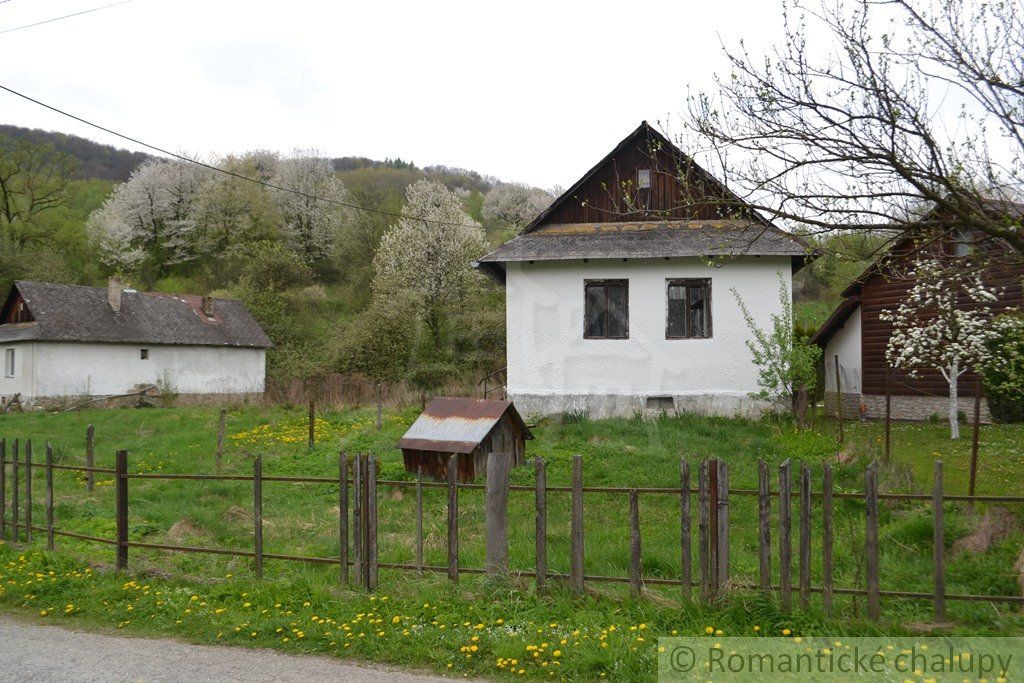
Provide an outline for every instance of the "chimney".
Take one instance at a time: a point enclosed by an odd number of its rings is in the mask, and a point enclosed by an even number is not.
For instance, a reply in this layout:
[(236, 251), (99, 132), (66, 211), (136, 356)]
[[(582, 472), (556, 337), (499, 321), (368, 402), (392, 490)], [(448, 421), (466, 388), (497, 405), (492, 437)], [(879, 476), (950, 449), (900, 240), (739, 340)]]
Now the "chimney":
[(114, 312), (120, 312), (121, 308), (123, 288), (121, 279), (118, 277), (111, 277), (108, 279), (107, 298), (108, 303)]
[(211, 296), (203, 296), (201, 300), (201, 310), (204, 316), (209, 320), (214, 319), (213, 300)]

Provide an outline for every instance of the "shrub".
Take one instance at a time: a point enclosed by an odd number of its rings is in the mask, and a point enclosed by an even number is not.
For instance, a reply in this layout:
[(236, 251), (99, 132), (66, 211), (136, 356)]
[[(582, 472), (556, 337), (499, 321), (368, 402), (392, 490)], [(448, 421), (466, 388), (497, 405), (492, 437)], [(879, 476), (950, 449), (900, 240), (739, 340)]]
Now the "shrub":
[(989, 343), (989, 360), (981, 368), (985, 392), (988, 397), (989, 410), (994, 420), (1001, 422), (1017, 422), (1024, 421), (1024, 313), (1017, 312), (997, 317), (992, 323), (996, 333)]

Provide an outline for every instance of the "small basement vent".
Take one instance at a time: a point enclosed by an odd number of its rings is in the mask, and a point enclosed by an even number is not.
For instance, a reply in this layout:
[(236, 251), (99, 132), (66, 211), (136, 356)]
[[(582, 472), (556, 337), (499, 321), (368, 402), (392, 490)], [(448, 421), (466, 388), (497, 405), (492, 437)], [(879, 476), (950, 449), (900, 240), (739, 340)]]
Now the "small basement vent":
[(669, 411), (674, 409), (674, 398), (671, 396), (649, 396), (646, 400), (646, 407), (648, 410)]
[(651, 186), (651, 169), (639, 169), (637, 172), (637, 189), (649, 189)]

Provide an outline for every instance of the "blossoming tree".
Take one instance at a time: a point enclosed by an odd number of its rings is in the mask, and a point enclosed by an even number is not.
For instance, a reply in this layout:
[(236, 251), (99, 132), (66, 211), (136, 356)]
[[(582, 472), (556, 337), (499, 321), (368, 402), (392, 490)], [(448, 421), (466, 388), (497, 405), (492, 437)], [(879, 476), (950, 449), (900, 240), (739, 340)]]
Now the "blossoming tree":
[(891, 323), (892, 331), (885, 355), (892, 367), (905, 369), (911, 377), (916, 377), (922, 370), (931, 368), (940, 372), (949, 385), (949, 419), (952, 439), (959, 439), (958, 402), (958, 378), (969, 369), (982, 367), (989, 355), (988, 343), (994, 333), (991, 324), (992, 312), (988, 304), (996, 300), (998, 291), (984, 283), (978, 268), (950, 268), (943, 258), (932, 255), (922, 255), (908, 272), (915, 282), (905, 298), (895, 309), (884, 309), (880, 315), (882, 320)]

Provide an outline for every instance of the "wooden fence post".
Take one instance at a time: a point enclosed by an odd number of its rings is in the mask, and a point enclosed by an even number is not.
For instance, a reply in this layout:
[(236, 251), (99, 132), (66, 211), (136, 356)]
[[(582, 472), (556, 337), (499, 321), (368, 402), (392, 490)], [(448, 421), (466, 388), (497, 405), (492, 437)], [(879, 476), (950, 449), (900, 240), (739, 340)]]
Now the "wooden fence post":
[(839, 360), (839, 355), (834, 355), (835, 369), (836, 391), (836, 409), (838, 436), (838, 444), (844, 444), (843, 414), (843, 401), (841, 389), (841, 372)]
[(833, 613), (833, 494), (834, 486), (832, 465), (826, 461), (823, 466), (823, 497), (822, 501), (823, 517), (823, 589), (822, 594), (824, 611), (827, 617), (831, 618)]
[(7, 524), (6, 493), (6, 438), (0, 440), (0, 541), (5, 540), (7, 535), (6, 528)]
[(539, 593), (545, 590), (547, 574), (547, 552), (546, 541), (547, 521), (546, 510), (547, 498), (546, 475), (546, 461), (538, 455), (534, 458), (535, 467), (535, 555), (536, 585)]
[(378, 516), (377, 459), (372, 453), (367, 459), (368, 476), (367, 481), (367, 554), (368, 558), (367, 567), (367, 586), (368, 590), (376, 589), (378, 582), (378, 551), (377, 538)]
[(254, 566), (256, 577), (262, 580), (263, 576), (263, 532), (262, 509), (262, 455), (257, 455), (253, 462), (253, 492), (254, 500), (253, 504), (254, 514), (253, 520), (254, 524)]
[(770, 532), (771, 512), (770, 482), (768, 465), (763, 459), (759, 459), (758, 464), (759, 481), (758, 490), (759, 514), (759, 583), (761, 591), (766, 594), (770, 594), (771, 588)]
[(884, 459), (887, 464), (890, 460), (891, 432), (891, 394), (890, 379), (892, 370), (888, 365), (885, 369), (885, 420), (884, 424), (885, 438), (885, 446)]
[(32, 520), (33, 501), (32, 498), (32, 489), (33, 473), (32, 468), (33, 452), (31, 438), (26, 442), (25, 455), (25, 535), (27, 543), (31, 543), (33, 539)]
[(116, 532), (117, 536), (116, 557), (116, 567), (120, 570), (126, 570), (128, 563), (128, 492), (127, 463), (127, 450), (116, 451), (115, 469), (116, 491)]
[[(976, 488), (980, 427), (981, 384), (977, 377), (974, 388), (975, 392), (972, 439), (972, 444), (969, 479), (969, 495), (973, 497), (975, 494)], [(973, 500), (971, 504), (973, 507)]]
[(719, 472), (719, 461), (716, 457), (709, 461), (708, 467), (709, 509), (709, 521), (708, 525), (709, 535), (709, 582), (711, 599), (717, 599), (719, 586), (719, 529), (718, 516), (719, 510), (718, 506), (719, 490), (718, 482)]
[(877, 462), (872, 462), (865, 471), (866, 535), (865, 541), (866, 563), (867, 597), (868, 613), (870, 618), (877, 621), (880, 616), (880, 607), (878, 522)]
[(680, 501), (681, 571), (682, 593), (684, 598), (690, 599), (692, 595), (692, 552), (691, 543), (692, 533), (691, 529), (690, 492), (691, 484), (690, 467), (685, 456), (680, 456)]
[(717, 460), (718, 473), (717, 482), (717, 547), (715, 552), (717, 564), (717, 591), (719, 595), (726, 589), (729, 579), (729, 474), (728, 463), (723, 460)]
[(417, 470), (417, 479), (415, 491), (415, 514), (416, 518), (415, 523), (416, 528), (415, 551), (415, 562), (419, 574), (423, 575), (424, 561), (423, 515), (423, 479), (422, 464), (419, 464)]
[(780, 606), (783, 611), (789, 611), (792, 607), (792, 587), (791, 576), (792, 554), (791, 523), (791, 504), (792, 492), (791, 463), (788, 458), (779, 468), (779, 520), (780, 530), (779, 537), (780, 551)]
[(361, 481), (359, 493), (361, 514), (360, 521), (361, 556), (362, 560), (360, 582), (364, 588), (370, 589), (370, 579), (372, 559), (370, 553), (371, 546), (370, 533), (370, 518), (371, 514), (370, 491), (370, 461), (367, 453), (359, 454), (360, 461)]
[(47, 442), (45, 445), (45, 471), (46, 491), (45, 500), (46, 516), (47, 546), (48, 550), (54, 550), (54, 512), (53, 489), (53, 456), (51, 443)]
[(308, 448), (312, 449), (315, 444), (315, 399), (311, 396), (309, 397), (308, 414)]
[(810, 468), (805, 464), (801, 464), (800, 494), (799, 547), (799, 598), (800, 608), (804, 610), (809, 609), (810, 589), (811, 532), (811, 477)]
[(507, 575), (509, 558), (507, 520), (511, 458), (506, 452), (493, 452), (488, 455), (486, 467), (485, 498), (485, 573), (492, 575)]
[(215, 460), (215, 472), (220, 473), (222, 465), (222, 458), (224, 450), (224, 444), (226, 425), (226, 417), (227, 413), (226, 409), (221, 409), (219, 413)]
[(19, 488), (20, 470), (19, 439), (15, 438), (13, 445), (12, 482), (13, 489), (12, 494), (12, 539), (14, 543), (19, 542)]
[(356, 578), (356, 585), (363, 586), (363, 570), (364, 556), (362, 523), (363, 515), (363, 502), (362, 498), (363, 482), (363, 459), (361, 454), (355, 454), (353, 461), (353, 544), (354, 563), (353, 567)]
[(641, 538), (639, 518), (639, 505), (638, 492), (635, 488), (629, 491), (629, 517), (630, 539), (630, 575), (629, 579), (631, 592), (634, 597), (639, 597), (642, 587), (641, 548)]
[(344, 585), (349, 584), (349, 522), (348, 455), (343, 451), (339, 451), (339, 574), (340, 582)]
[(937, 459), (934, 463), (934, 478), (932, 498), (934, 520), (933, 521), (933, 553), (934, 575), (934, 594), (933, 603), (936, 622), (943, 623), (946, 619), (945, 544), (943, 497), (943, 462)]
[(453, 454), (449, 459), (447, 465), (448, 505), (448, 527), (447, 531), (448, 551), (448, 576), (451, 581), (457, 582), (459, 577), (458, 554), (458, 454)]
[(708, 459), (699, 461), (698, 470), (698, 558), (700, 579), (701, 600), (708, 601), (711, 597), (711, 571), (710, 548), (710, 514), (709, 491), (709, 466)]
[(583, 474), (583, 467), (582, 456), (576, 454), (573, 459), (571, 505), (570, 556), (570, 584), (573, 591), (582, 592), (585, 586), (584, 573), (584, 533)]
[(86, 467), (90, 468), (86, 473), (86, 477), (87, 491), (91, 492), (94, 490), (95, 474), (91, 468), (95, 467), (94, 442), (94, 424), (88, 424), (86, 431)]

